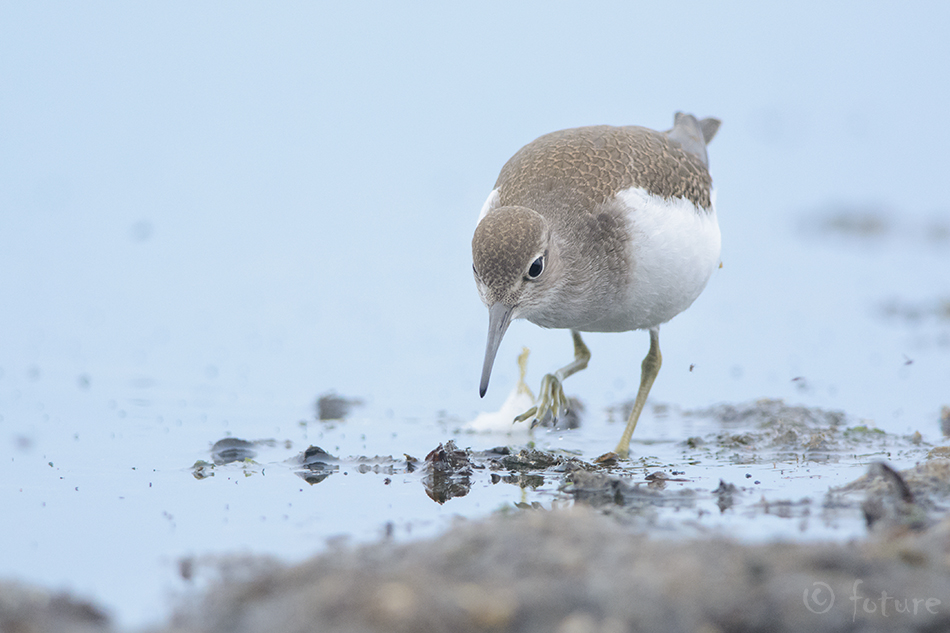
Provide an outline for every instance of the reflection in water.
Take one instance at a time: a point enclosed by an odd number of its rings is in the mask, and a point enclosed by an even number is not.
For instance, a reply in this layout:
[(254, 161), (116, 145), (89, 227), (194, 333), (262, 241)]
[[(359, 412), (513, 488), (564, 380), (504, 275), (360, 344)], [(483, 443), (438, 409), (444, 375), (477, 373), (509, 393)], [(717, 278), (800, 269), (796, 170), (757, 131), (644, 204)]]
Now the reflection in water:
[(516, 473), (502, 476), (495, 473), (491, 473), (491, 480), (494, 485), (500, 482), (515, 485), (523, 489), (529, 488), (534, 490), (540, 487), (544, 484), (544, 476), (534, 474)]
[(215, 465), (222, 465), (234, 462), (252, 459), (257, 455), (252, 442), (236, 438), (225, 438), (216, 442), (212, 447), (212, 458)]
[(319, 447), (311, 445), (299, 456), (294, 460), (306, 469), (298, 471), (295, 473), (308, 483), (312, 485), (319, 483), (323, 481), (332, 474), (339, 471), (338, 459)]
[(214, 464), (198, 459), (192, 467), (192, 472), (194, 477), (199, 480), (214, 476)]

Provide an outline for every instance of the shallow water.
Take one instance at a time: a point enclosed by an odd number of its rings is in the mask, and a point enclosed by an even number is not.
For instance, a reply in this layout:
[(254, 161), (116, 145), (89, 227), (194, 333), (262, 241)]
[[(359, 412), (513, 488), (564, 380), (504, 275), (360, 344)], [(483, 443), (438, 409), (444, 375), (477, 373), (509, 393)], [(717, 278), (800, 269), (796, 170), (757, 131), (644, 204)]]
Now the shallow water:
[[(0, 576), (76, 591), (109, 607), (123, 626), (155, 622), (167, 613), (167, 598), (202, 587), (212, 555), (246, 552), (299, 561), (338, 539), (416, 538), (446, 530), (456, 517), (478, 517), (521, 504), (570, 505), (577, 491), (561, 471), (532, 472), (506, 482), (504, 472), (474, 468), (469, 493), (438, 504), (425, 492), (423, 471), (403, 469), (406, 454), (420, 460), (450, 438), (461, 448), (525, 447), (530, 436), (465, 432), (478, 413), (499, 409), (518, 378), (517, 353), (529, 347), (528, 386), (571, 358), (570, 335), (516, 322), (505, 337), (486, 399), (476, 397), (487, 318), (471, 280), (469, 242), (477, 213), (503, 162), (524, 143), (551, 129), (604, 122), (665, 128), (678, 108), (725, 120), (709, 150), (723, 234), (723, 263), (698, 301), (661, 331), (664, 364), (633, 442), (634, 461), (613, 473), (646, 493), (611, 511), (657, 535), (732, 534), (745, 539), (849, 539), (866, 533), (857, 499), (825, 509), (828, 490), (862, 476), (874, 459), (909, 467), (942, 441), (939, 412), (950, 400), (950, 212), (940, 194), (950, 133), (945, 82), (934, 82), (950, 52), (940, 29), (942, 6), (857, 12), (807, 3), (781, 14), (751, 4), (740, 18), (697, 3), (695, 23), (615, 6), (566, 15), (509, 6), (501, 24), (490, 12), (474, 15), (412, 11), (365, 16), (308, 9), (206, 15), (184, 4), (163, 9), (75, 7), (52, 15), (29, 5), (0, 8), (0, 65), (7, 88), (0, 100), (0, 455), (0, 501), (5, 509)], [(535, 432), (536, 447), (590, 462), (613, 447), (621, 431), (619, 408), (635, 393), (646, 334), (586, 335), (593, 361), (565, 385), (586, 407), (579, 430)], [(743, 408), (767, 398), (845, 414), (844, 423), (826, 452), (807, 446), (816, 429), (785, 445), (759, 435), (754, 419), (735, 426), (695, 412), (723, 403)], [(256, 442), (254, 461), (217, 466), (200, 480), (192, 467), (226, 436)], [(313, 444), (339, 459), (339, 470), (309, 485), (292, 460)], [(318, 421), (314, 402), (331, 391), (364, 401), (343, 421)], [(675, 55), (642, 57), (669, 41), (645, 27), (631, 43), (628, 24), (667, 24), (675, 19), (683, 31)], [(599, 47), (555, 45), (595, 32)], [(198, 562), (191, 580), (182, 578), (182, 560)], [(489, 29), (511, 46), (484, 46)], [(662, 486), (645, 478), (659, 470), (672, 480)], [(725, 504), (719, 480), (737, 487)], [(845, 428), (873, 429), (848, 439)]]

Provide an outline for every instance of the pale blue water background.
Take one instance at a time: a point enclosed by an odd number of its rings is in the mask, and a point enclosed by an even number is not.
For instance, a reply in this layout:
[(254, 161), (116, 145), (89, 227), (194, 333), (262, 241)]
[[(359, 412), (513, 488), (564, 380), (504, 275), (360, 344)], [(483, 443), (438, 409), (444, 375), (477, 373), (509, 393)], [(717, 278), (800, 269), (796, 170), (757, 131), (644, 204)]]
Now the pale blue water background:
[[(945, 3), (798, 3), (780, 8), (762, 3), (653, 5), (483, 2), (477, 6), (264, 4), (5, 3), (0, 8), (0, 505), (0, 576), (76, 590), (109, 606), (122, 624), (139, 625), (162, 617), (179, 555), (245, 551), (301, 559), (338, 534), (374, 539), (391, 520), (401, 535), (439, 530), (453, 515), (480, 516), (522, 497), (513, 485), (435, 506), (416, 484), (385, 488), (380, 476), (336, 475), (312, 489), (281, 467), (244, 478), (237, 469), (198, 483), (186, 469), (224, 435), (292, 441), (292, 449), (273, 451), (275, 463), (315, 443), (339, 455), (423, 453), (450, 436), (471, 447), (505, 441), (456, 435), (440, 418), (463, 420), (500, 406), (517, 375), (514, 357), (524, 344), (532, 348), (530, 384), (571, 357), (569, 334), (517, 322), (506, 335), (486, 400), (476, 397), (487, 319), (471, 279), (469, 243), (477, 214), (504, 161), (523, 144), (556, 128), (605, 123), (668, 128), (677, 109), (724, 120), (710, 151), (723, 237), (723, 266), (694, 306), (662, 329), (664, 366), (651, 397), (684, 409), (768, 397), (841, 410), (896, 434), (917, 431), (937, 443), (940, 406), (950, 405), (950, 326), (938, 307), (950, 297), (950, 205), (947, 201), (950, 83), (950, 11)], [(589, 457), (612, 448), (620, 429), (605, 426), (603, 408), (633, 396), (648, 337), (631, 334), (587, 336), (594, 361), (567, 384), (587, 405), (590, 425), (565, 440)], [(872, 236), (809, 231), (809, 223), (842, 208), (879, 211), (886, 229)], [(312, 421), (315, 396), (331, 389), (367, 400), (352, 422), (324, 432)], [(648, 415), (636, 439), (677, 438), (677, 428)], [(887, 319), (881, 313), (889, 300), (925, 312), (919, 320)]]

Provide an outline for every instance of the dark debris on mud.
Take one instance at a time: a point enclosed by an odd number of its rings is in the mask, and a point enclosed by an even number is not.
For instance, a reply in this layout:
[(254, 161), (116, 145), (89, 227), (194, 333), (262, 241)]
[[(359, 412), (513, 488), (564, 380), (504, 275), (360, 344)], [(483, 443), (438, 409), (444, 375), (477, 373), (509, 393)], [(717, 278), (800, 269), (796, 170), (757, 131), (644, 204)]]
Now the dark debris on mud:
[[(697, 503), (713, 503), (720, 513), (748, 501), (756, 511), (792, 516), (809, 514), (812, 501), (751, 499), (759, 482), (750, 480), (746, 486), (723, 480), (718, 488), (689, 486), (693, 480), (673, 464), (662, 464), (645, 455), (630, 461), (600, 458), (591, 463), (565, 453), (541, 450), (533, 446), (515, 447), (500, 446), (483, 452), (460, 448), (451, 439), (430, 451), (422, 461), (411, 456), (337, 457), (314, 445), (287, 461), (299, 477), (315, 486), (343, 469), (389, 475), (415, 473), (427, 495), (439, 505), (470, 493), (475, 482), (487, 478), (492, 484), (505, 483), (533, 490), (550, 483), (552, 496), (585, 503), (615, 513), (653, 516), (658, 508), (696, 508), (699, 515), (708, 510)], [(780, 400), (764, 400), (736, 405), (720, 405), (683, 414), (714, 420), (714, 431), (680, 441), (683, 457), (681, 468), (703, 462), (738, 465), (760, 463), (769, 464), (834, 463), (846, 457), (853, 461), (886, 461), (894, 451), (925, 451), (919, 436), (897, 437), (851, 420), (842, 412), (788, 405)], [(259, 447), (277, 444), (274, 440), (249, 441), (226, 437), (212, 445), (211, 463), (200, 461), (192, 468), (196, 479), (214, 475), (214, 468), (237, 461), (246, 472), (258, 465), (253, 460)], [(842, 491), (832, 491), (823, 504), (826, 515), (837, 509), (862, 509)]]
[(441, 443), (426, 456), (424, 473), (422, 482), (428, 496), (439, 504), (443, 504), (451, 498), (465, 496), (471, 490), (471, 478), (474, 466), (468, 451), (459, 450), (451, 440), (450, 440), (443, 445)]
[[(595, 467), (577, 458), (527, 447), (514, 451), (507, 447), (499, 447), (486, 451), (461, 450), (450, 440), (432, 451), (426, 456), (422, 482), (428, 496), (441, 505), (452, 498), (467, 495), (471, 490), (473, 473), (477, 470), (490, 470), (490, 482), (495, 483), (503, 482), (533, 489), (543, 485), (546, 477), (556, 477), (579, 470), (591, 470)], [(503, 476), (500, 471), (508, 471)]]

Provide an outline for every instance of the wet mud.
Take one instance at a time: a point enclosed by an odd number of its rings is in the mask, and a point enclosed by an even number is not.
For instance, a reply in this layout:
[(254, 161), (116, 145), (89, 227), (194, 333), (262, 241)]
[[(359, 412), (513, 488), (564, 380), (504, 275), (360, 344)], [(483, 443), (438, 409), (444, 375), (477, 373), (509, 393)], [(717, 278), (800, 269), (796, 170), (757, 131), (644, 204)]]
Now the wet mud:
[[(399, 478), (441, 505), (496, 484), (548, 490), (541, 501), (513, 503), (480, 520), (460, 520), (438, 537), (401, 544), (388, 537), (368, 546), (335, 546), (298, 566), (234, 558), (210, 589), (179, 607), (162, 632), (350, 631), (834, 631), (950, 631), (950, 448), (926, 445), (919, 434), (895, 437), (836, 411), (791, 406), (773, 399), (683, 413), (712, 423), (705, 431), (663, 447), (638, 446), (639, 456), (629, 461), (587, 459), (567, 452), (541, 450), (531, 443), (476, 451), (446, 440), (421, 458), (408, 455), (339, 457), (312, 445), (280, 465), (315, 486), (344, 471)], [(105, 609), (72, 598), (8, 583), (0, 586), (0, 631), (112, 631)], [(732, 514), (753, 522), (768, 517), (799, 521), (860, 520), (865, 534), (860, 540), (804, 542), (789, 539), (759, 544), (703, 527), (703, 516)], [(209, 457), (191, 468), (195, 478), (212, 477), (220, 470), (275, 468), (254, 460), (275, 441), (226, 438), (210, 446)], [(813, 487), (814, 493), (793, 498), (764, 492), (755, 473), (825, 472), (861, 464), (850, 484)]]
[(176, 615), (176, 630), (253, 632), (266, 630), (297, 631), (737, 631), (946, 630), (950, 625), (950, 570), (947, 556), (950, 539), (950, 522), (944, 521), (924, 531), (913, 530), (859, 544), (794, 544), (744, 545), (727, 539), (676, 541), (656, 539), (628, 532), (621, 524), (583, 505), (573, 509), (550, 512), (530, 510), (465, 524), (436, 540), (402, 546), (381, 545), (326, 554), (302, 565), (274, 572), (251, 582), (221, 586), (200, 603)]

